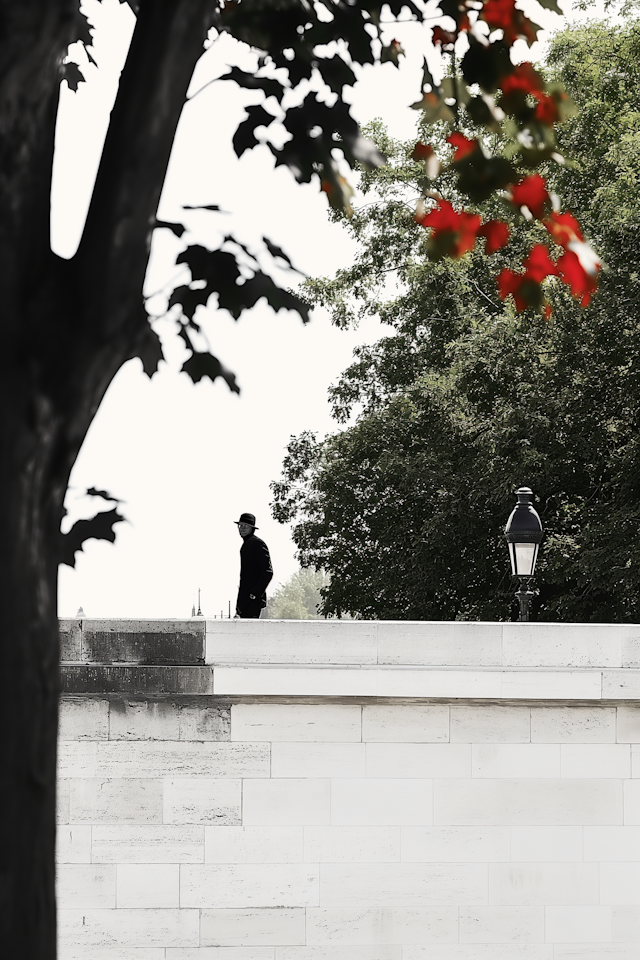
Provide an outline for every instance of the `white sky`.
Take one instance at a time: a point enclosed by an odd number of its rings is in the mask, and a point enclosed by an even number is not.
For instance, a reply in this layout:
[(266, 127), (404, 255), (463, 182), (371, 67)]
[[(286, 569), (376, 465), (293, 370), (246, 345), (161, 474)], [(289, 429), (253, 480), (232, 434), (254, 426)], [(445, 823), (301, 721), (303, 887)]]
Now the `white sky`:
[[(308, 428), (322, 434), (337, 427), (328, 414), (327, 388), (350, 362), (354, 345), (377, 340), (386, 330), (372, 320), (356, 331), (336, 331), (319, 310), (305, 328), (297, 315), (273, 312), (262, 303), (235, 323), (223, 310), (198, 313), (217, 356), (236, 372), (242, 393), (232, 395), (224, 382), (194, 384), (176, 372), (182, 361), (181, 348), (169, 338), (168, 361), (150, 381), (136, 359), (125, 365), (114, 380), (88, 434), (72, 475), (68, 499), (69, 521), (89, 516), (104, 504), (81, 495), (94, 485), (122, 499), (128, 522), (116, 526), (116, 545), (90, 539), (77, 557), (75, 569), (60, 567), (59, 615), (73, 617), (81, 604), (89, 617), (187, 617), (201, 587), (203, 614), (213, 616), (234, 607), (238, 579), (240, 539), (234, 522), (242, 511), (254, 512), (273, 559), (275, 587), (298, 569), (289, 530), (271, 519), (269, 482), (278, 478), (288, 438)], [(283, 166), (276, 171), (267, 148), (256, 148), (237, 162), (230, 141), (244, 104), (262, 100), (228, 82), (209, 86), (184, 107), (161, 202), (160, 219), (183, 221), (191, 230), (182, 240), (214, 246), (221, 231), (232, 232), (251, 248), (265, 235), (283, 247), (302, 271), (315, 276), (327, 275), (350, 262), (354, 248), (341, 227), (328, 221), (326, 201), (315, 184), (300, 186)], [(83, 5), (95, 27), (94, 53), (100, 69), (86, 68), (87, 82), (74, 94), (62, 83), (52, 194), (52, 247), (60, 256), (72, 257), (80, 236), (112, 104), (135, 20), (129, 8), (115, 0), (85, 0)], [(361, 123), (381, 116), (394, 136), (412, 137), (416, 116), (407, 106), (417, 98), (424, 50), (430, 55), (429, 33), (413, 25), (395, 25), (388, 34), (399, 39), (408, 53), (399, 70), (391, 65), (364, 69), (351, 95), (354, 114)], [(198, 65), (191, 87), (193, 93), (233, 62), (250, 69), (255, 60), (237, 44), (225, 37), (212, 45)], [(164, 230), (156, 231), (146, 289), (148, 295), (167, 286), (178, 273), (173, 258), (184, 245)], [(564, 22), (553, 13), (532, 8), (531, 18), (551, 30)], [(181, 211), (182, 204), (218, 204), (231, 215)], [(522, 49), (521, 58), (535, 58), (541, 53)], [(162, 296), (150, 302), (161, 313)]]

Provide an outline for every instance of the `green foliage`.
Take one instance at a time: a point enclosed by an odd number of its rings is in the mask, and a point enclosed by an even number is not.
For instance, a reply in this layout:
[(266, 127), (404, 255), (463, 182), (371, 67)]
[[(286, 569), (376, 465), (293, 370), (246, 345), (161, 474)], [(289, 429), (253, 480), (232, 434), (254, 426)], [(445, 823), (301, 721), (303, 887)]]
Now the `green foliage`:
[(321, 571), (306, 569), (301, 569), (275, 591), (269, 599), (268, 608), (268, 619), (318, 620), (323, 618), (318, 609), (322, 601), (321, 590), (328, 585), (328, 577)]
[[(563, 31), (552, 42), (547, 70), (563, 81), (581, 110), (562, 127), (562, 146), (575, 163), (546, 172), (585, 224), (607, 266), (599, 293), (585, 312), (552, 280), (547, 294), (555, 310), (551, 321), (515, 315), (497, 299), (484, 255), (477, 250), (458, 261), (427, 262), (423, 234), (413, 223), (406, 200), (416, 174), (399, 144), (382, 180), (368, 173), (365, 187), (378, 201), (358, 209), (348, 227), (360, 242), (355, 264), (332, 279), (305, 287), (310, 300), (328, 307), (339, 325), (376, 312), (390, 327), (390, 336), (357, 351), (354, 361), (331, 391), (335, 417), (348, 428), (320, 442), (307, 433), (291, 443), (281, 482), (273, 485), (277, 519), (294, 523), (294, 535), (303, 563), (326, 569), (331, 575), (323, 612), (400, 619), (503, 619), (509, 615), (511, 594), (503, 527), (514, 502), (512, 490), (525, 483), (535, 490), (546, 535), (539, 561), (539, 619), (587, 621), (637, 621), (640, 611), (638, 427), (640, 423), (640, 290), (636, 256), (640, 218), (640, 25), (635, 22), (619, 28), (597, 23)], [(501, 256), (505, 267), (515, 267), (524, 252), (522, 235), (517, 231)], [(386, 279), (392, 273), (401, 293), (392, 293)], [(383, 131), (373, 129), (370, 134), (382, 141)]]

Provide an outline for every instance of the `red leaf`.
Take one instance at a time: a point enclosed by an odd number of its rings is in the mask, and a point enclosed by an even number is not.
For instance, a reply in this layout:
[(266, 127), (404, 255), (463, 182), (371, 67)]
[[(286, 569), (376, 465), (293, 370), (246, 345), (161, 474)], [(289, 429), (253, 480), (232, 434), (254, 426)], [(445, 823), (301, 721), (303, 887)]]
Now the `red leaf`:
[(433, 44), (440, 44), (444, 46), (453, 45), (456, 40), (456, 33), (444, 30), (440, 26), (436, 26), (433, 28), (432, 39)]
[(416, 161), (425, 161), (434, 155), (434, 149), (429, 145), (418, 141), (415, 145), (411, 155), (411, 158)]
[(470, 214), (463, 211), (457, 212), (449, 201), (441, 200), (436, 208), (421, 217), (416, 217), (416, 221), (426, 228), (431, 228), (432, 232), (430, 240), (435, 257), (447, 254), (457, 260), (473, 248), (481, 222), (480, 216), (476, 214)]
[(568, 212), (561, 214), (552, 211), (550, 216), (544, 223), (544, 225), (556, 243), (562, 246), (566, 249), (571, 242), (583, 242), (583, 236), (579, 225), (576, 219)]
[(539, 122), (552, 125), (560, 120), (560, 115), (556, 101), (550, 95), (534, 90), (533, 94), (538, 101), (535, 110), (535, 117)]
[(454, 163), (459, 162), (480, 148), (477, 139), (469, 139), (459, 132), (455, 131), (447, 138), (447, 142), (454, 147), (455, 151), (453, 161)]
[(537, 244), (532, 247), (528, 257), (522, 262), (526, 269), (526, 276), (534, 280), (539, 283), (548, 276), (553, 275), (558, 275), (558, 269), (556, 263), (550, 259), (548, 248), (543, 244)]
[(579, 300), (583, 307), (588, 305), (592, 295), (597, 289), (596, 273), (591, 274), (584, 268), (577, 255), (568, 249), (558, 261), (559, 271), (564, 282), (569, 286), (574, 297)]
[(515, 67), (511, 73), (501, 79), (500, 85), (503, 92), (506, 95), (516, 92), (520, 92), (526, 94), (531, 93), (535, 94), (536, 91), (542, 92), (544, 88), (544, 81), (542, 77), (534, 68), (530, 62), (523, 62)]
[(497, 29), (502, 29), (505, 43), (510, 46), (519, 38), (523, 38), (530, 44), (536, 39), (537, 33), (535, 25), (515, 5), (515, 0), (487, 0), (480, 15), (492, 30)]
[(503, 269), (497, 279), (500, 298), (504, 300), (510, 293), (514, 298), (517, 311), (523, 311), (528, 305), (528, 301), (522, 294), (521, 290), (524, 279), (524, 275), (518, 274), (508, 269)]
[(545, 209), (550, 203), (550, 197), (546, 188), (546, 182), (543, 177), (538, 174), (534, 174), (524, 178), (520, 183), (513, 186), (511, 190), (512, 200), (515, 205), (519, 207), (526, 206), (537, 219), (542, 219), (545, 213)]
[(492, 220), (485, 223), (478, 231), (478, 235), (486, 238), (485, 250), (486, 254), (490, 255), (503, 247), (507, 244), (510, 234), (509, 226), (504, 222), (497, 220)]

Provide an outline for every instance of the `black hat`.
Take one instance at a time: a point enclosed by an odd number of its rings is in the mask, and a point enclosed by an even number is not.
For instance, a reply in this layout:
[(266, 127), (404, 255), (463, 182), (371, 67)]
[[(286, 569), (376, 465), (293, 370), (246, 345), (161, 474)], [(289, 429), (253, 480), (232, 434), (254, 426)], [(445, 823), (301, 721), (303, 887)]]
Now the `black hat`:
[(237, 524), (241, 523), (245, 523), (252, 526), (256, 529), (256, 518), (254, 514), (248, 513), (242, 513), (239, 520), (233, 522)]

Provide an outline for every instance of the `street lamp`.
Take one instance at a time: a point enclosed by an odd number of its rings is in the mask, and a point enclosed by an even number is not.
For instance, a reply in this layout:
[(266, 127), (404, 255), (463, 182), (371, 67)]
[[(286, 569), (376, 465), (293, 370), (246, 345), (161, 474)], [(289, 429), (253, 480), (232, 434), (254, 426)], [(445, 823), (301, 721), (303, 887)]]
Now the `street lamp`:
[(534, 575), (540, 542), (542, 541), (543, 533), (540, 517), (532, 505), (533, 491), (527, 487), (521, 487), (516, 491), (517, 503), (508, 520), (505, 530), (505, 535), (508, 543), (513, 576), (519, 580), (519, 588), (516, 594), (519, 604), (519, 621), (529, 621), (530, 602), (534, 595), (530, 585)]

